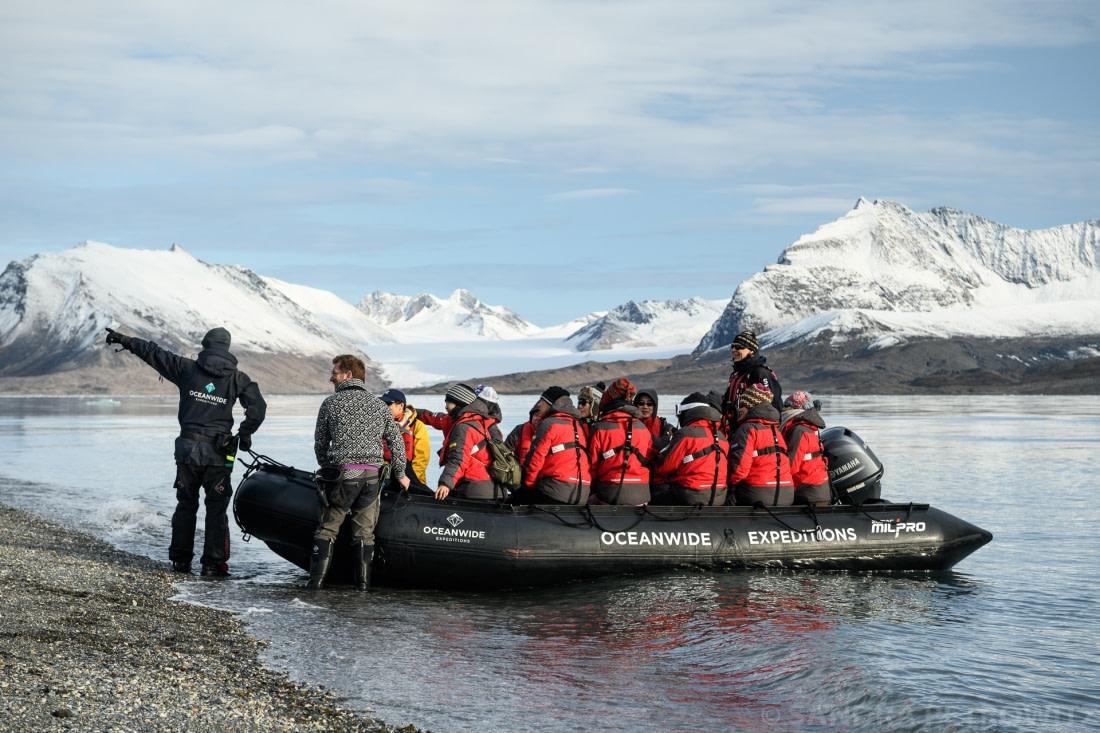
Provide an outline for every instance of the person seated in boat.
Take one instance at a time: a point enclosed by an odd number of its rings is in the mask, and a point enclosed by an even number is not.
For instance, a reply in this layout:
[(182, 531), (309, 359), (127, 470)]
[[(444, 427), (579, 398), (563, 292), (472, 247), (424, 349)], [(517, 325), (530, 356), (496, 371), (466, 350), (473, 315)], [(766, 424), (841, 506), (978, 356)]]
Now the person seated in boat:
[(784, 409), (781, 415), (781, 430), (787, 444), (792, 478), (795, 486), (794, 503), (799, 504), (827, 505), (832, 502), (827, 465), (818, 432), (826, 426), (819, 412), (819, 404), (809, 393), (798, 389), (784, 400)]
[[(430, 457), (430, 440), (426, 426), (418, 419), (416, 409), (407, 403), (406, 395), (400, 390), (390, 388), (378, 398), (389, 407), (391, 413), (401, 432), (405, 442), (407, 463), (411, 468), (411, 477), (421, 484), (426, 484), (426, 472)], [(384, 457), (387, 463), (391, 460), (387, 446)]]
[(658, 403), (658, 396), (656, 390), (650, 389), (639, 389), (632, 402), (639, 412), (639, 417), (649, 430), (652, 436), (655, 448), (660, 451), (667, 444), (674, 431), (673, 426), (664, 418), (657, 415)]
[(606, 386), (602, 381), (592, 385), (583, 387), (578, 391), (577, 405), (578, 409), (589, 428), (596, 420), (598, 408)]
[(474, 392), (480, 398), (488, 405), (489, 417), (496, 421), (497, 426), (503, 421), (503, 417), (499, 402), (499, 396), (495, 389), (488, 385), (480, 384), (475, 387)]
[(540, 421), (551, 409), (553, 399), (548, 397), (549, 390), (543, 392), (529, 411), (529, 417), (527, 421), (516, 426), (513, 429), (505, 439), (505, 445), (512, 450), (518, 462), (523, 465)]
[(486, 442), (491, 438), (499, 439), (500, 431), (496, 427), (496, 420), (490, 416), (490, 407), (467, 384), (455, 384), (445, 394), (445, 405), (451, 421), (441, 450), (443, 470), (439, 479), (435, 496), (441, 500), (452, 494), (466, 499), (491, 500), (497, 498), (497, 489), (489, 473), (492, 458)]
[[(466, 402), (460, 405), (452, 400), (452, 396), (464, 400), (468, 394), (471, 402), (477, 396), (473, 387), (461, 383), (452, 386), (445, 395), (445, 412), (435, 412), (424, 409), (417, 410), (417, 418), (426, 425), (442, 432), (443, 436), (442, 445), (437, 453), (439, 466), (445, 465), (447, 441), (454, 422), (452, 411), (452, 406), (461, 407), (470, 403)], [(499, 428), (494, 421), (490, 434), (499, 440), (501, 435)]]
[(753, 505), (760, 502), (767, 506), (789, 506), (793, 503), (794, 490), (786, 444), (779, 426), (779, 413), (773, 405), (771, 392), (761, 384), (751, 385), (742, 392), (738, 402), (737, 428), (730, 440), (728, 485), (734, 488), (736, 503), (740, 505)]
[(687, 395), (677, 407), (677, 414), (680, 425), (665, 448), (661, 451), (653, 467), (654, 481), (668, 484), (669, 489), (662, 502), (680, 505), (701, 505), (720, 506), (726, 504), (729, 442), (720, 430), (722, 415), (717, 405), (711, 402), (706, 395), (696, 392)]
[(604, 392), (599, 409), (599, 419), (590, 429), (588, 450), (592, 474), (592, 489), (598, 500), (606, 504), (639, 505), (648, 503), (651, 499), (649, 466), (656, 454), (653, 445), (652, 434), (638, 416), (638, 410), (632, 403), (637, 388), (624, 377), (615, 380)]
[(523, 482), (521, 489), (512, 497), (512, 503), (535, 504), (587, 504), (590, 495), (591, 479), (587, 445), (587, 428), (579, 411), (574, 407), (567, 390), (554, 385), (543, 392), (540, 401), (548, 406), (540, 421), (529, 449), (522, 464)]

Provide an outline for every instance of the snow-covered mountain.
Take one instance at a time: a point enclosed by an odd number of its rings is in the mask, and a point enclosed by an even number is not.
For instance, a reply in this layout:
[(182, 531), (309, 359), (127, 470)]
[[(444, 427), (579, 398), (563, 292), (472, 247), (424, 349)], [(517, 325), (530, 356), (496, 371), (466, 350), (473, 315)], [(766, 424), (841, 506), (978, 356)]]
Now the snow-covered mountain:
[(666, 347), (682, 346), (685, 350), (697, 343), (708, 327), (721, 314), (726, 301), (691, 298), (675, 300), (655, 300), (629, 301), (592, 320), (566, 338), (579, 351), (595, 351), (613, 349), (661, 346)]
[(913, 337), (974, 337), (1003, 338), (1100, 333), (1100, 222), (1092, 221), (1040, 230), (1015, 229), (972, 214), (944, 208), (919, 213), (895, 202), (860, 199), (847, 215), (798, 240), (781, 254), (777, 263), (742, 282), (720, 316), (696, 347), (695, 353), (726, 347), (740, 329), (754, 329), (768, 346), (829, 334), (834, 341), (857, 339), (883, 348)]
[(420, 343), (437, 341), (452, 342), (468, 340), (497, 339), (507, 340), (524, 338), (539, 333), (539, 328), (505, 307), (485, 304), (465, 289), (457, 289), (444, 299), (429, 293), (408, 296), (376, 291), (364, 297), (357, 307), (369, 319), (390, 331), (394, 340), (404, 343)]
[(366, 339), (384, 336), (365, 318), (353, 323), (350, 314), (331, 308), (322, 292), (265, 279), (244, 267), (204, 264), (179, 247), (158, 251), (123, 249), (96, 242), (87, 242), (70, 250), (37, 255), (8, 265), (0, 279), (0, 374), (47, 373), (51, 368), (101, 346), (106, 326), (155, 339), (164, 346), (195, 353), (204, 333), (213, 326), (225, 326), (233, 334), (233, 350), (307, 357), (332, 355), (336, 349), (362, 347)]

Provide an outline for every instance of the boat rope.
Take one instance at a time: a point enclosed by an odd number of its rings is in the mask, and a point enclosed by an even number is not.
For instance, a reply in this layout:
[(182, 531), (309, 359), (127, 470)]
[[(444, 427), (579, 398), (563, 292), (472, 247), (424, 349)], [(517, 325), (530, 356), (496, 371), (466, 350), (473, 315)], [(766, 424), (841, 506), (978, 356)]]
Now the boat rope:
[[(872, 516), (863, 507), (865, 502), (858, 502), (853, 507), (873, 522), (888, 522), (892, 524), (897, 524), (903, 520), (896, 516), (889, 519), (884, 519)], [(915, 503), (911, 502), (907, 506), (904, 521), (908, 521), (910, 518)]]
[(805, 529), (797, 529), (789, 525), (782, 519), (776, 515), (761, 501), (757, 501), (752, 505), (754, 509), (762, 509), (768, 513), (768, 515), (778, 523), (790, 531), (805, 534), (813, 534), (819, 529), (816, 527)]
[(293, 467), (279, 462), (268, 456), (250, 450), (246, 452), (254, 459), (251, 463), (241, 458), (239, 462), (246, 466), (246, 470), (242, 478), (242, 481), (250, 476), (254, 471), (266, 466), (271, 466), (284, 469), (292, 469)]
[(820, 532), (822, 529), (813, 504), (810, 503), (805, 505), (805, 511), (809, 514), (813, 521), (815, 526), (815, 532)]
[[(663, 517), (651, 511), (648, 504), (642, 506), (643, 513), (648, 515), (657, 521), (668, 522), (674, 522), (685, 521), (691, 518), (690, 516), (674, 517)], [(690, 510), (697, 514), (701, 510), (704, 505), (693, 505)]]
[(633, 524), (625, 528), (618, 530), (611, 530), (601, 525), (593, 513), (589, 505), (585, 505), (585, 510), (593, 526), (594, 526), (604, 532), (616, 533), (629, 531), (638, 525), (644, 519), (645, 515), (644, 511), (637, 513), (637, 517)]
[[(589, 528), (593, 526), (590, 517), (590, 512), (582, 512), (582, 514), (587, 514), (590, 519), (577, 523), (572, 523), (560, 516), (558, 512), (546, 509), (538, 505), (533, 504), (529, 505), (530, 509), (544, 513), (552, 516), (567, 527), (576, 528)], [(515, 512), (515, 507), (512, 506), (513, 512)]]

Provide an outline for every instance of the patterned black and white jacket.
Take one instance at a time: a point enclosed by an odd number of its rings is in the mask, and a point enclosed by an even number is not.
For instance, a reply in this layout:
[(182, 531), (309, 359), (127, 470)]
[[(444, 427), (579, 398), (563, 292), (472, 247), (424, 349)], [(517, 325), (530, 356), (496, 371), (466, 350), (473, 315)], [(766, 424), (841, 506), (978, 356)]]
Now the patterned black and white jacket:
[(367, 390), (362, 380), (350, 379), (341, 383), (322, 403), (318, 413), (315, 431), (315, 454), (319, 465), (375, 464), (380, 466), (383, 462), (382, 439), (386, 440), (392, 456), (391, 465), (394, 478), (405, 476), (406, 462), (404, 440), (388, 407)]

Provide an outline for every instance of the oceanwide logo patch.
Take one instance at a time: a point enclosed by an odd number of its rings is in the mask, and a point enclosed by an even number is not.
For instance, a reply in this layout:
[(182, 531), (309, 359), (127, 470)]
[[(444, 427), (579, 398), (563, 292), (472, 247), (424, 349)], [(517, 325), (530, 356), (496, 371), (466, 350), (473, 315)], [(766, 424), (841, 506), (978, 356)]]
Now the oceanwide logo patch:
[(205, 385), (205, 389), (208, 394), (213, 393), (215, 390), (215, 386), (212, 382)]

